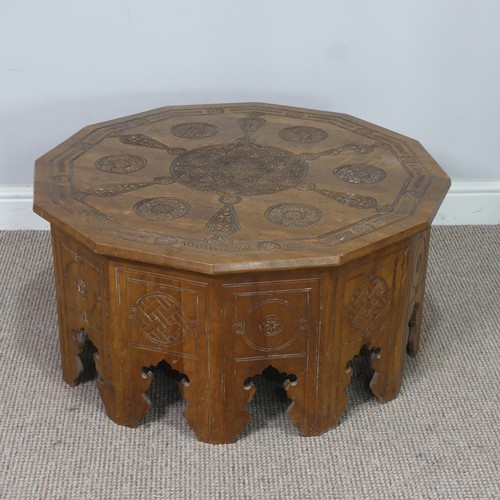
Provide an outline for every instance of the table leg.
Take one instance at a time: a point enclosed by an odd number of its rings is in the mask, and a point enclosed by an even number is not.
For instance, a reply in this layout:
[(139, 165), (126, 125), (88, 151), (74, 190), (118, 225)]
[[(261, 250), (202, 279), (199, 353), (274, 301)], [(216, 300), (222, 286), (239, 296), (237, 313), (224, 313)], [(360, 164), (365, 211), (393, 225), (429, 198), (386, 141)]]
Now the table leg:
[(409, 279), (407, 303), (407, 314), (406, 323), (408, 326), (408, 339), (406, 349), (410, 356), (416, 356), (419, 349), (420, 336), (423, 314), (425, 287), (430, 234), (430, 229), (417, 235), (412, 239), (411, 244), (409, 264)]
[(71, 386), (75, 386), (83, 379), (90, 379), (92, 374), (87, 370), (91, 367), (82, 364), (82, 357), (90, 339), (95, 348), (100, 348), (101, 316), (102, 312), (101, 289), (101, 273), (100, 263), (83, 251), (72, 241), (53, 231), (52, 236), (52, 242), (58, 314), (61, 361), (63, 380)]

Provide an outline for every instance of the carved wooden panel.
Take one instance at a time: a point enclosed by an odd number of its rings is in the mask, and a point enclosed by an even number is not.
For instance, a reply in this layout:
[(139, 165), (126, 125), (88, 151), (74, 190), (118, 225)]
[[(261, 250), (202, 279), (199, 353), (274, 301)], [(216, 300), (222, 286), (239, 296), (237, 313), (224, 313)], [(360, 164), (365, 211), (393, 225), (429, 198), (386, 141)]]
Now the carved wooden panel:
[(103, 324), (106, 314), (106, 304), (102, 296), (105, 288), (102, 263), (92, 254), (70, 240), (66, 239), (57, 241), (61, 272), (63, 292), (65, 298), (64, 305), (66, 312), (66, 321), (75, 330), (84, 330), (97, 342), (96, 335), (101, 336), (103, 329)]
[(253, 359), (278, 358), (302, 356), (306, 356), (309, 337), (315, 333), (317, 319), (313, 315), (313, 294), (317, 293), (319, 286), (318, 280), (297, 280), (296, 282), (288, 281), (281, 281), (269, 282), (257, 285), (240, 283), (232, 285), (225, 285), (225, 320), (233, 335), (235, 348), (235, 356), (237, 360)]
[(200, 335), (206, 335), (205, 289), (207, 284), (203, 282), (169, 276), (168, 272), (150, 272), (117, 266), (116, 271), (116, 287), (119, 312), (127, 318), (127, 333), (130, 347), (162, 352), (178, 356), (196, 358), (198, 354), (198, 339)]
[(245, 383), (249, 377), (259, 374), (270, 365), (283, 373), (293, 376), (292, 380), (287, 380), (284, 385), (288, 396), (293, 402), (288, 409), (288, 416), (302, 435), (309, 435), (314, 427), (315, 418), (313, 414), (317, 399), (317, 372), (319, 361), (319, 332), (322, 295), (322, 282), (320, 278), (305, 278), (297, 277), (296, 279), (268, 280), (228, 283), (223, 285), (224, 293), (222, 299), (224, 310), (223, 331), (231, 334), (225, 339), (227, 362), (227, 369), (233, 374), (226, 382), (226, 394), (235, 399), (238, 410), (232, 425), (236, 436), (243, 429), (250, 419), (246, 405), (253, 395), (254, 387)]
[(395, 287), (400, 285), (396, 281), (396, 273), (402, 262), (402, 255), (382, 260), (368, 269), (353, 269), (345, 280), (343, 298), (342, 343), (348, 343), (363, 337), (367, 337), (376, 332), (389, 331), (391, 324), (391, 317), (393, 309), (393, 294)]

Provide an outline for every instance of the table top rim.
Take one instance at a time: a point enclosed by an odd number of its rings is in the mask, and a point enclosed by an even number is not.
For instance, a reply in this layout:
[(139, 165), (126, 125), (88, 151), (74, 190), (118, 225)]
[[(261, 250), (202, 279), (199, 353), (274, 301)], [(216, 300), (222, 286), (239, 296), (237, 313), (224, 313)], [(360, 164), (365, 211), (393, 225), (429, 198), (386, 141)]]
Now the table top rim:
[[(402, 203), (415, 204), (413, 212), (391, 222), (385, 231), (365, 229), (364, 233), (347, 236), (346, 241), (331, 247), (326, 244), (321, 248), (313, 241), (299, 250), (270, 241), (257, 241), (251, 251), (231, 252), (206, 244), (204, 249), (193, 251), (184, 244), (173, 248), (171, 244), (154, 246), (135, 241), (120, 240), (120, 234), (100, 222), (101, 228), (97, 231), (92, 231), (92, 222), (86, 223), (50, 198), (48, 193), (51, 188), (47, 180), (48, 169), (54, 167), (64, 150), (85, 145), (84, 138), (101, 130), (135, 120), (140, 122), (149, 116), (180, 111), (201, 109), (198, 105), (180, 106), (168, 106), (87, 126), (36, 160), (34, 199), (34, 211), (59, 228), (84, 242), (97, 253), (114, 257), (214, 274), (263, 270), (337, 266), (356, 256), (384, 245), (388, 241), (395, 242), (426, 229), (430, 224), (450, 185), (450, 179), (431, 157), (418, 141), (400, 134), (343, 113), (339, 113), (263, 103), (203, 104), (204, 113), (197, 116), (206, 116), (212, 110), (238, 109), (240, 113), (247, 109), (256, 110), (241, 127), (244, 132), (261, 125), (258, 121), (264, 121), (265, 110), (291, 114), (292, 119), (301, 113), (317, 114), (334, 119), (345, 120), (346, 124), (356, 124), (361, 129), (366, 126), (371, 127), (360, 133), (372, 138), (384, 133), (396, 142), (409, 143), (418, 150), (417, 159), (422, 165), (429, 165), (426, 189), (423, 195), (411, 189), (403, 192)], [(267, 148), (264, 152), (271, 151), (271, 146), (252, 145), (251, 131), (243, 141), (243, 148), (248, 143), (250, 148)], [(348, 207), (352, 200), (344, 200), (337, 194), (336, 199)], [(231, 201), (224, 204), (228, 211), (235, 209)], [(354, 194), (363, 201), (369, 197)]]

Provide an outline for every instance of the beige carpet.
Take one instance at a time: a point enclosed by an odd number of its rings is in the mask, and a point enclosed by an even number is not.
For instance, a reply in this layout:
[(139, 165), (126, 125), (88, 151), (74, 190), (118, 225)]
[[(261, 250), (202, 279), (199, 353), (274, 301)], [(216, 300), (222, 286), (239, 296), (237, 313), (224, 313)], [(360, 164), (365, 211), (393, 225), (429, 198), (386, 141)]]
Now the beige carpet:
[(255, 419), (235, 445), (214, 446), (197, 442), (181, 415), (183, 403), (173, 389), (174, 385), (160, 373), (151, 393), (155, 408), (140, 427), (134, 430), (115, 425), (105, 415), (96, 388), (92, 382), (71, 389), (61, 381), (49, 233), (43, 232), (0, 232), (0, 477), (0, 499), (129, 499), (152, 498), (175, 499), (237, 499), (424, 498), (477, 499), (500, 498), (500, 227), (437, 227), (433, 230), (423, 336), (418, 358), (408, 360), (401, 396), (386, 405), (379, 405), (364, 387), (362, 372), (348, 389), (353, 399), (339, 427), (318, 438), (300, 438), (285, 416), (286, 404), (271, 381), (259, 380), (257, 397), (250, 407)]

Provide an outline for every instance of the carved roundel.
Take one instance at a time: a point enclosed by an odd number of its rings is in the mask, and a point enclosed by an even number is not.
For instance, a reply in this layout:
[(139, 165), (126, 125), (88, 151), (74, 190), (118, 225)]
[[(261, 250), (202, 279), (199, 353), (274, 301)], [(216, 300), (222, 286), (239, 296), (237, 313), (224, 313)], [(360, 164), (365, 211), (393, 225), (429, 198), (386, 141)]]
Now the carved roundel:
[(287, 142), (303, 144), (316, 143), (325, 140), (328, 136), (327, 132), (321, 129), (312, 127), (300, 126), (296, 126), (283, 129), (279, 133), (280, 138)]
[(352, 327), (356, 329), (364, 329), (370, 326), (378, 320), (384, 309), (389, 299), (389, 288), (385, 280), (381, 276), (376, 276), (368, 279), (359, 286), (352, 296), (349, 305), (349, 321)]
[(190, 122), (188, 123), (183, 123), (175, 126), (171, 128), (171, 133), (176, 136), (180, 138), (189, 139), (197, 139), (210, 137), (216, 135), (219, 129), (216, 126), (205, 123), (199, 122)]
[(123, 174), (135, 172), (144, 168), (147, 164), (147, 160), (141, 157), (127, 154), (121, 155), (112, 155), (100, 158), (95, 163), (95, 167), (103, 172), (117, 174)]
[(156, 198), (152, 198), (144, 199), (136, 203), (133, 208), (136, 214), (144, 218), (152, 220), (166, 220), (179, 218), (185, 215), (191, 208), (188, 202), (175, 198), (158, 197)]
[(232, 195), (261, 195), (274, 193), (288, 189), (301, 182), (308, 172), (308, 165), (303, 159), (293, 153), (278, 148), (251, 143), (233, 143), (207, 146), (189, 151), (178, 157), (171, 165), (171, 175), (179, 183), (196, 190)]
[(386, 173), (383, 169), (376, 167), (364, 165), (345, 165), (334, 170), (334, 174), (343, 181), (355, 184), (370, 184), (379, 182), (385, 178)]
[(247, 344), (261, 351), (280, 350), (291, 344), (296, 338), (300, 332), (301, 326), (301, 319), (294, 305), (282, 299), (270, 299), (260, 302), (252, 306), (246, 313), (243, 335)]
[(322, 211), (311, 205), (287, 203), (282, 203), (270, 207), (266, 210), (265, 215), (270, 222), (281, 225), (291, 227), (299, 227), (308, 226), (317, 223), (322, 217)]
[(263, 318), (259, 325), (259, 328), (263, 335), (268, 336), (274, 336), (279, 334), (283, 329), (283, 322), (280, 316), (276, 314), (269, 314)]
[(137, 325), (146, 338), (155, 343), (171, 344), (177, 344), (183, 341), (184, 337), (191, 332), (196, 332), (197, 328), (197, 323), (187, 318), (181, 306), (178, 301), (169, 295), (157, 292), (153, 292), (140, 297), (131, 311), (132, 318), (135, 318)]

